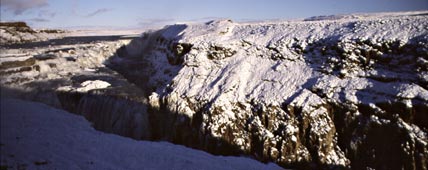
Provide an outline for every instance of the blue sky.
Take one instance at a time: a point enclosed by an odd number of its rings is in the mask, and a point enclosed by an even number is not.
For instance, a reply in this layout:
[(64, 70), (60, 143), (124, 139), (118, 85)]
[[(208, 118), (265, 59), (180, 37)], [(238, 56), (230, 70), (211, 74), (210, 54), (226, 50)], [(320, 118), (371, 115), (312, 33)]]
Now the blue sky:
[(183, 21), (206, 21), (217, 18), (228, 18), (236, 21), (253, 20), (262, 20), (304, 18), (312, 16), (355, 13), (376, 12), (410, 11), (413, 10), (428, 10), (428, 0), (173, 0), (59, 0), (0, 0), (1, 21), (24, 21), (35, 27), (65, 28), (68, 27), (120, 27), (127, 28), (148, 27), (160, 25), (170, 24)]

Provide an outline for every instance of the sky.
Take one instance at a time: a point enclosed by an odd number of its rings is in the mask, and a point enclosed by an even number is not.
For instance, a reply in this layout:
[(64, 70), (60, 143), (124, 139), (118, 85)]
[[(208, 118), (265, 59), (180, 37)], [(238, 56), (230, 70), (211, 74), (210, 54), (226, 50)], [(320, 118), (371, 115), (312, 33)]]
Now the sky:
[(215, 19), (231, 19), (235, 21), (270, 20), (282, 19), (305, 18), (313, 16), (356, 13), (385, 12), (428, 10), (428, 0), (0, 0), (1, 21), (25, 21), (31, 26), (38, 28), (89, 28), (94, 27), (117, 28), (146, 28), (159, 26), (181, 22), (198, 21), (207, 21)]

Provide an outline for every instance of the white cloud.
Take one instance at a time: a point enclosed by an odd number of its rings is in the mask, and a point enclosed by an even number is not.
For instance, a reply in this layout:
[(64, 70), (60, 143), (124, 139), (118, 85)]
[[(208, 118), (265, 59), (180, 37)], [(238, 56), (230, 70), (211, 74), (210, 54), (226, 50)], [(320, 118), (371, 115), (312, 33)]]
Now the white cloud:
[(47, 17), (51, 18), (55, 17), (57, 13), (55, 12), (53, 12), (49, 10), (41, 10), (40, 12), (39, 10), (38, 16), (42, 18)]
[(108, 12), (114, 9), (102, 8), (100, 9), (99, 9), (93, 12), (86, 15), (84, 16), (87, 17), (93, 17), (93, 16)]
[(42, 18), (31, 18), (33, 19), (29, 19), (29, 21), (38, 22), (49, 22), (50, 20)]
[(20, 15), (26, 11), (30, 9), (43, 7), (48, 6), (48, 4), (47, 0), (1, 0), (1, 6), (8, 10), (12, 11), (15, 15)]

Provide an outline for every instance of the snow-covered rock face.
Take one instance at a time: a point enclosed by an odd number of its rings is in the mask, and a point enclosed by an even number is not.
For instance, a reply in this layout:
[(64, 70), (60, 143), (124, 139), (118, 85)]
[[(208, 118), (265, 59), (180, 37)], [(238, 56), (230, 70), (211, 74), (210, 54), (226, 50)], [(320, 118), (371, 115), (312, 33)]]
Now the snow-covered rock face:
[[(428, 151), (428, 65), (428, 18), (425, 12), (387, 15), (340, 17), (317, 21), (295, 21), (256, 23), (235, 23), (229, 20), (214, 21), (201, 24), (169, 26), (161, 30), (146, 33), (122, 47), (116, 43), (92, 44), (89, 48), (79, 47), (74, 50), (78, 56), (69, 53), (55, 58), (45, 52), (20, 56), (21, 60), (3, 61), (0, 69), (5, 76), (1, 80), (2, 85), (8, 86), (19, 85), (37, 90), (32, 80), (49, 80), (58, 98), (56, 102), (69, 111), (81, 114), (91, 121), (97, 129), (139, 139), (166, 140), (219, 154), (246, 154), (262, 161), (273, 161), (284, 167), (290, 167), (314, 169), (343, 168), (362, 169), (372, 168), (381, 169), (427, 169)], [(100, 89), (95, 83), (93, 88), (87, 80), (93, 81), (100, 80), (108, 83)], [(52, 72), (50, 63), (59, 64), (68, 63)], [(67, 81), (55, 82), (64, 77)], [(51, 52), (56, 56), (59, 52)]]

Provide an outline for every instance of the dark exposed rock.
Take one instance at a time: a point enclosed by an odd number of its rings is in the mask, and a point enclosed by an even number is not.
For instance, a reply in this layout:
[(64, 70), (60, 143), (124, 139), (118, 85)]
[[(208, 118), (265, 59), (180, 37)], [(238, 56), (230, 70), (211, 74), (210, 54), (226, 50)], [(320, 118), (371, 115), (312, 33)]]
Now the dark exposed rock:
[(37, 60), (46, 60), (53, 59), (57, 58), (57, 56), (53, 54), (47, 53), (45, 54), (36, 55), (33, 57)]
[(35, 58), (31, 58), (21, 61), (7, 61), (0, 64), (0, 70), (10, 69), (11, 68), (22, 67), (26, 67), (34, 65), (36, 61)]
[(35, 31), (28, 26), (25, 22), (0, 22), (0, 27), (5, 27), (13, 29), (19, 32), (35, 33)]
[(189, 52), (191, 50), (192, 46), (191, 44), (181, 43), (173, 43), (172, 46), (173, 51), (173, 55), (169, 55), (168, 58), (169, 63), (173, 65), (179, 65), (183, 63), (184, 61), (184, 60), (183, 56)]
[(221, 60), (225, 58), (227, 58), (233, 56), (236, 52), (236, 51), (230, 48), (227, 48), (213, 45), (209, 47), (209, 50), (207, 55), (208, 59), (213, 60)]

